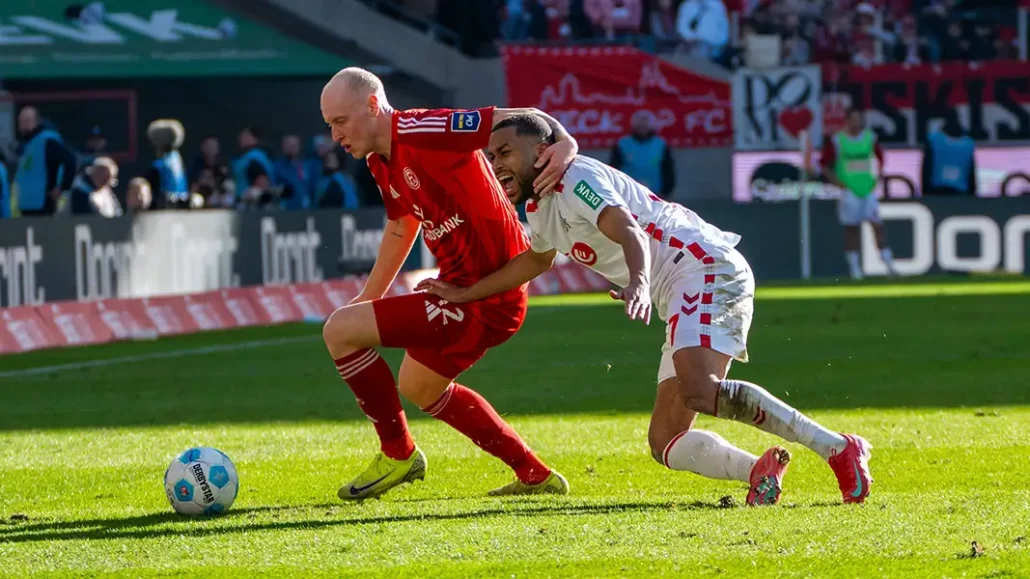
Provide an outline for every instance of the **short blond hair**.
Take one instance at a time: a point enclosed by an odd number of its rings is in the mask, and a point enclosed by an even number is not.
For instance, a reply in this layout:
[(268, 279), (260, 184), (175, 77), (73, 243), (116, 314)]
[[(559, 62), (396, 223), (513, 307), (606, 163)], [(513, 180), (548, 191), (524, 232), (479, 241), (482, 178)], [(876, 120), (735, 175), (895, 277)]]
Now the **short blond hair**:
[(366, 69), (358, 67), (348, 67), (341, 70), (334, 76), (332, 80), (342, 82), (349, 90), (365, 94), (375, 94), (381, 96), (385, 94), (383, 83), (379, 77)]

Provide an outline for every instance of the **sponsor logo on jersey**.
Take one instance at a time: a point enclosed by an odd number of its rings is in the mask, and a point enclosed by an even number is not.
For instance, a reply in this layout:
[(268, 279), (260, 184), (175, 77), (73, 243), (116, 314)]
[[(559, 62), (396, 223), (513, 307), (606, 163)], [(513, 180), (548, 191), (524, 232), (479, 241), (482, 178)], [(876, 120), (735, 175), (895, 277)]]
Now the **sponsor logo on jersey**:
[(595, 210), (602, 204), (603, 200), (590, 186), (585, 180), (581, 180), (576, 185), (574, 189), (575, 195), (585, 202), (590, 208)]
[(450, 309), (442, 307), (450, 303), (444, 299), (435, 304), (427, 300), (425, 302), (428, 319), (431, 322), (438, 317), (442, 319), (442, 323), (445, 327), (451, 319), (456, 322), (461, 322), (464, 318), (464, 312), (459, 308), (452, 306)]
[(451, 114), (451, 118), (450, 127), (452, 132), (475, 132), (479, 129), (481, 121), (481, 116), (479, 111), (464, 111), (462, 112), (455, 112)]
[(591, 266), (597, 263), (598, 256), (595, 250), (584, 242), (576, 242), (572, 247), (569, 253), (569, 257), (578, 262), (586, 266)]
[(403, 170), (403, 175), (406, 182), (408, 186), (412, 189), (420, 189), (420, 182), (417, 177), (411, 169), (406, 166)]
[(433, 221), (423, 220), (424, 228), (423, 232), (424, 238), (428, 241), (433, 241), (439, 239), (465, 222), (460, 216), (456, 214), (438, 226), (435, 225)]

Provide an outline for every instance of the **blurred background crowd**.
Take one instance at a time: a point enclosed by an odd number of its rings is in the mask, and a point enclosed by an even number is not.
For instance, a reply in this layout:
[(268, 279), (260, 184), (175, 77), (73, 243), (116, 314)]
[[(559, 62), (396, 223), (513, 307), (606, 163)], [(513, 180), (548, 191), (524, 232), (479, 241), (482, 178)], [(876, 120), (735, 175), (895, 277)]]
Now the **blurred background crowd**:
[(750, 57), (764, 59), (775, 53), (784, 65), (823, 62), (870, 64), (890, 62), (908, 63), (1015, 58), (1017, 33), (1013, 12), (1017, 1), (971, 0), (487, 0), (471, 3), (460, 0), (401, 0), (401, 10), (393, 3), (374, 2), (379, 8), (402, 18), (406, 15), (432, 19), (457, 34), (460, 47), (471, 56), (494, 56), (498, 42), (632, 42), (661, 51), (683, 51), (706, 57), (727, 66), (740, 66)]

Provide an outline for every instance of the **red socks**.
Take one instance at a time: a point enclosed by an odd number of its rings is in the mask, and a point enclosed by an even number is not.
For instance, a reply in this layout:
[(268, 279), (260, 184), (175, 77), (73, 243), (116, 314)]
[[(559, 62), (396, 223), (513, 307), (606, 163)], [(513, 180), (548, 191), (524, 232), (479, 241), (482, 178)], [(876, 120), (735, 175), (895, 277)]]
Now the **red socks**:
[(405, 460), (410, 457), (415, 447), (414, 442), (408, 430), (405, 415), (401, 405), (393, 373), (389, 366), (374, 349), (364, 349), (335, 360), (337, 370), (353, 392), (361, 409), (373, 424), (380, 439), (381, 449), (386, 456), (396, 460)]
[(480, 448), (503, 461), (513, 469), (521, 482), (528, 484), (538, 484), (544, 482), (552, 471), (535, 456), (510, 425), (503, 420), (486, 400), (477, 393), (457, 383), (452, 383), (436, 402), (423, 410), (430, 415), (446, 423), (468, 437)]

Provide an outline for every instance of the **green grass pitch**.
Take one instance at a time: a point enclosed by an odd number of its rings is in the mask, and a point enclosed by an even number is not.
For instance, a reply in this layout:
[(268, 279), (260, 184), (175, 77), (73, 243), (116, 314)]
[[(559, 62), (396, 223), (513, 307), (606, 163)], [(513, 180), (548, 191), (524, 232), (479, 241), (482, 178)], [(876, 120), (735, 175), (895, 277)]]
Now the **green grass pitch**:
[[(377, 447), (373, 432), (323, 349), (317, 325), (291, 325), (0, 358), (0, 577), (431, 577), (1030, 577), (1030, 281), (986, 281), (766, 289), (760, 292), (750, 343), (752, 364), (735, 365), (730, 375), (754, 381), (832, 428), (864, 434), (873, 444), (873, 494), (864, 506), (842, 506), (831, 471), (817, 456), (796, 445), (782, 505), (769, 509), (719, 506), (725, 494), (743, 503), (744, 486), (666, 470), (650, 458), (645, 438), (663, 329), (629, 323), (607, 296), (536, 299), (523, 331), (461, 378), (492, 401), (546, 461), (570, 478), (572, 496), (504, 500), (485, 497), (485, 491), (510, 480), (508, 470), (455, 432), (409, 408), (413, 434), (430, 459), (427, 480), (362, 504), (340, 504), (334, 491), (369, 462)], [(213, 445), (233, 457), (241, 476), (241, 492), (229, 515), (207, 521), (175, 516), (163, 495), (162, 473), (175, 454), (193, 445)], [(699, 423), (757, 454), (776, 442), (771, 436), (737, 423), (704, 419)]]

